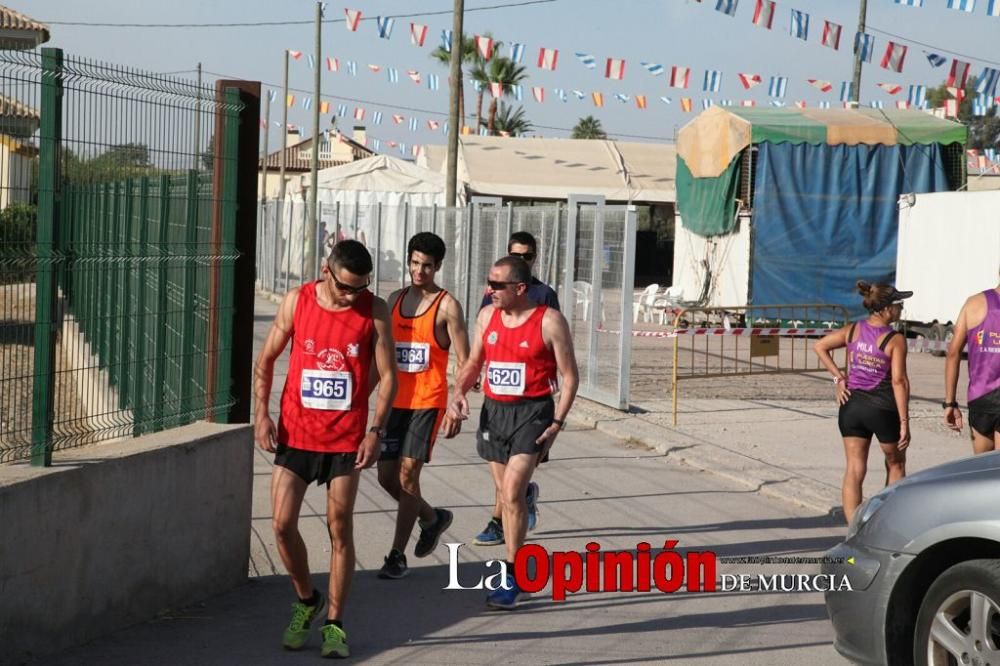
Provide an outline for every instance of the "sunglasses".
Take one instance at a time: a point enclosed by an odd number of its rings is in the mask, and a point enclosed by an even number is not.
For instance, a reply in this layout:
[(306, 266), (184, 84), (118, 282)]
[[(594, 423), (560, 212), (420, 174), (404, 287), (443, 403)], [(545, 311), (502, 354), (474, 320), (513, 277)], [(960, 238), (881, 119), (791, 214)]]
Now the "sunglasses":
[(520, 252), (509, 252), (509, 256), (514, 257), (520, 258), (528, 262), (532, 261), (536, 258), (536, 253), (532, 252), (518, 253)]
[(522, 284), (521, 282), (513, 281), (501, 281), (487, 280), (487, 285), (491, 291), (501, 291), (509, 285), (513, 285)]
[(356, 286), (343, 283), (331, 275), (334, 285), (338, 290), (350, 294), (358, 294), (367, 289), (370, 285), (370, 281), (365, 283), (364, 285)]

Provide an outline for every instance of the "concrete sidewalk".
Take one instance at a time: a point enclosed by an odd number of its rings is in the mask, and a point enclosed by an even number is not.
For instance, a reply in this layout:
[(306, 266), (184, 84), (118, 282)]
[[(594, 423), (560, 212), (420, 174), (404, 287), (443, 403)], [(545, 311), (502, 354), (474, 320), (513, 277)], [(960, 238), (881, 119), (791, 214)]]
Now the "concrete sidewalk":
[[(754, 400), (684, 399), (679, 400), (678, 426), (673, 426), (670, 400), (642, 401), (634, 406), (634, 413), (626, 414), (586, 400), (578, 400), (571, 414), (571, 420), (582, 427), (591, 427), (619, 438), (635, 440), (664, 454), (669, 459), (743, 483), (761, 493), (790, 501), (820, 512), (841, 513), (840, 487), (845, 464), (842, 441), (837, 424), (838, 407), (830, 384), (830, 400), (772, 400), (765, 394)], [(908, 368), (911, 384), (910, 419), (912, 439), (907, 455), (908, 474), (972, 454), (968, 425), (961, 435), (945, 428), (940, 403), (943, 398), (944, 359), (924, 354), (909, 354)], [(886, 482), (882, 454), (875, 440), (869, 452), (869, 469), (864, 488), (866, 498), (879, 490)], [(959, 382), (958, 400), (964, 407), (966, 380), (964, 363)], [(829, 384), (829, 376), (824, 372), (811, 375), (817, 383)], [(724, 383), (740, 382), (740, 376), (720, 380), (720, 394), (725, 392)], [(665, 372), (663, 394), (669, 395), (669, 375)]]

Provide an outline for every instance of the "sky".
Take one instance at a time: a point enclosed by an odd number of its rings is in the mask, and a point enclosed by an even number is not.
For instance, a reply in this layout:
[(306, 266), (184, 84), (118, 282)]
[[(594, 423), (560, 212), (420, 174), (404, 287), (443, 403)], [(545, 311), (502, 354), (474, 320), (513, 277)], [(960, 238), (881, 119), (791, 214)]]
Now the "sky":
[[(506, 44), (523, 43), (526, 72), (523, 107), (538, 136), (565, 137), (582, 116), (595, 115), (610, 136), (629, 141), (667, 142), (702, 109), (702, 100), (755, 100), (758, 106), (769, 106), (769, 77), (787, 76), (786, 105), (801, 100), (814, 107), (821, 99), (839, 105), (840, 83), (851, 79), (859, 0), (777, 0), (772, 30), (753, 25), (755, 0), (739, 0), (734, 17), (716, 10), (716, 0), (549, 0), (533, 5), (521, 0), (466, 0), (465, 33), (490, 34)], [(6, 5), (50, 25), (52, 45), (74, 55), (195, 79), (195, 65), (202, 63), (206, 84), (223, 77), (259, 80), (280, 97), (285, 49), (313, 53), (316, 3), (305, 0), (173, 0), (166, 2), (143, 0), (8, 0)], [(339, 59), (340, 72), (322, 71), (322, 97), (336, 114), (339, 104), (346, 104), (348, 117), (338, 123), (343, 130), (354, 125), (354, 108), (365, 108), (368, 135), (379, 140), (382, 152), (391, 152), (387, 143), (443, 144), (448, 102), (446, 69), (429, 58), (443, 28), (451, 28), (452, 0), (349, 0), (327, 4), (323, 29), (320, 67), (327, 56)], [(906, 97), (909, 84), (938, 85), (947, 77), (953, 57), (970, 63), (971, 77), (989, 66), (1000, 69), (1000, 19), (987, 16), (988, 0), (978, 0), (973, 14), (946, 8), (948, 0), (923, 0), (924, 7), (903, 6), (894, 0), (868, 0), (867, 31), (875, 37), (874, 61), (864, 67), (861, 89), (862, 104), (881, 99), (887, 108)], [(288, 121), (311, 133), (313, 112), (302, 107), (303, 98), (312, 97), (313, 75), (305, 55), (290, 64), (289, 84), (296, 98)], [(65, 25), (61, 22), (186, 24), (267, 22), (304, 21), (302, 25), (152, 28)], [(889, 40), (909, 46), (902, 73), (880, 68), (879, 63)], [(809, 14), (809, 34), (805, 42), (789, 34), (792, 8)], [(843, 25), (839, 51), (820, 45), (826, 20)], [(556, 71), (540, 70), (536, 64), (540, 47), (559, 49)], [(691, 68), (687, 90), (669, 87), (671, 66)], [(375, 16), (398, 16), (390, 40), (378, 39)], [(624, 79), (615, 81), (604, 77), (607, 58), (625, 59)], [(281, 103), (271, 106), (270, 146), (280, 141)], [(429, 26), (422, 49), (410, 43), (410, 22)], [(703, 92), (705, 70), (721, 72), (720, 92)], [(363, 12), (356, 33), (345, 29), (345, 7)], [(738, 82), (738, 73), (760, 74), (763, 83), (748, 91)], [(944, 66), (932, 68), (923, 52), (936, 52), (949, 59)], [(831, 81), (834, 90), (824, 94), (806, 82), (809, 78)], [(639, 62), (663, 64), (666, 72), (654, 78)], [(418, 130), (410, 131), (408, 122), (393, 124), (392, 114), (418, 119)], [(588, 70), (575, 55), (578, 51), (594, 56), (597, 67)], [(441, 89), (429, 91), (425, 79), (430, 72), (440, 76)], [(902, 91), (893, 96), (876, 86), (880, 83), (901, 85)], [(545, 88), (544, 104), (532, 100), (531, 87)], [(474, 91), (466, 85), (466, 109), (474, 108)], [(386, 71), (392, 66), (399, 71), (399, 83), (390, 82)], [(406, 77), (408, 69), (421, 72), (420, 86)], [(595, 108), (591, 93), (602, 92), (605, 106)], [(693, 111), (686, 113), (680, 107), (684, 96), (693, 100)], [(357, 77), (347, 74), (346, 61), (357, 62)], [(646, 95), (647, 109), (636, 108), (636, 95)], [(374, 111), (384, 114), (381, 126), (371, 124)], [(554, 91), (564, 88), (569, 101), (561, 102)], [(587, 94), (582, 101), (573, 96), (574, 88)], [(329, 127), (330, 115), (321, 117), (321, 128)], [(614, 94), (628, 95), (628, 104), (618, 101)], [(382, 71), (372, 74), (367, 65), (379, 65)], [(428, 120), (441, 123), (437, 130), (429, 129)]]

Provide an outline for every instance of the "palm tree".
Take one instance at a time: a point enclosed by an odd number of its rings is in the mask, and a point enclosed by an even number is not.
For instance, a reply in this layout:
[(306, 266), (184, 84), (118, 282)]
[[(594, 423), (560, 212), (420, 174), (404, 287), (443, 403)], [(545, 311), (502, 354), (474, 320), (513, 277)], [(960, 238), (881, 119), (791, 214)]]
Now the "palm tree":
[[(501, 98), (513, 92), (513, 86), (517, 85), (527, 77), (524, 67), (515, 63), (507, 57), (495, 56), (483, 66), (476, 69), (473, 73), (474, 78), (480, 82), (481, 86), (488, 86), (492, 84), (502, 84)], [(487, 127), (489, 134), (493, 134), (499, 99), (495, 95), (489, 105)]]
[(523, 106), (514, 107), (501, 101), (499, 105), (499, 109), (494, 120), (494, 128), (499, 134), (504, 132), (513, 137), (522, 136), (533, 131), (533, 127), (531, 123), (525, 116), (525, 112)]
[[(462, 79), (466, 73), (464, 68), (468, 67), (470, 73), (483, 63), (482, 57), (478, 50), (474, 37), (463, 35), (461, 42), (461, 59), (463, 67), (463, 77), (455, 83), (459, 101), (459, 109), (460, 127), (465, 121), (464, 96), (464, 87)], [(449, 68), (451, 53), (439, 45), (431, 53), (431, 58)], [(481, 88), (478, 94), (478, 107), (481, 111), (483, 92)], [(477, 115), (477, 132), (480, 120)]]
[(602, 127), (600, 120), (589, 115), (580, 119), (572, 131), (571, 139), (607, 139), (607, 136)]

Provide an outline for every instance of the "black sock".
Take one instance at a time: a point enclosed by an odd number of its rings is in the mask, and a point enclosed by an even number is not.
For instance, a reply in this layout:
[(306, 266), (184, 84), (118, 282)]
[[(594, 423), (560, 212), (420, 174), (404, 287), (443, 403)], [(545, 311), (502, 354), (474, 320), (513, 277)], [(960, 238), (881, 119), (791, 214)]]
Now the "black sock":
[(500, 517), (492, 516), (492, 520), (496, 521), (497, 523), (502, 525), (502, 517)]
[(320, 598), (320, 594), (318, 590), (314, 589), (312, 595), (307, 599), (299, 599), (299, 601), (305, 605), (309, 606), (313, 606), (318, 603)]
[(341, 620), (337, 619), (328, 619), (324, 622), (324, 626), (330, 625), (334, 625), (343, 630), (343, 624)]

